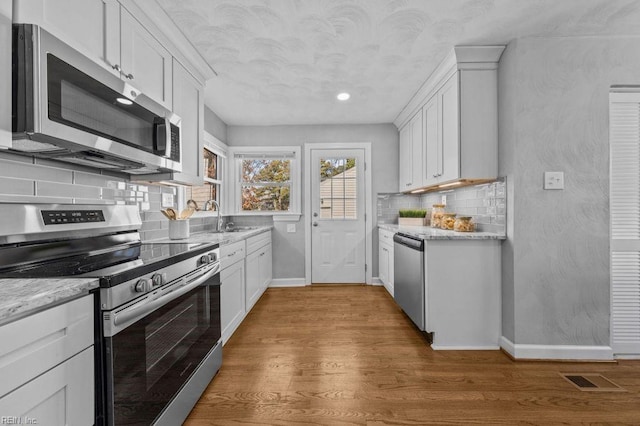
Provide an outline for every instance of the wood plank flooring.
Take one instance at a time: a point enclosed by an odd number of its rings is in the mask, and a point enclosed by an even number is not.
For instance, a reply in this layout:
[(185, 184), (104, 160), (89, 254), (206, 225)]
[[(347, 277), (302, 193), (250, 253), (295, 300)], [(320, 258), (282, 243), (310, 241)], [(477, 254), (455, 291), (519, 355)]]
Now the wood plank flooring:
[[(500, 425), (527, 424), (640, 424), (640, 361), (622, 361), (618, 363), (577, 363), (515, 362), (499, 351), (433, 351), (382, 287), (358, 286), (312, 286), (299, 288), (272, 288), (267, 291), (223, 349), (223, 366), (190, 414), (185, 425), (371, 425), (480, 424)], [(558, 372), (600, 373), (624, 388), (627, 392), (581, 392), (561, 377)]]

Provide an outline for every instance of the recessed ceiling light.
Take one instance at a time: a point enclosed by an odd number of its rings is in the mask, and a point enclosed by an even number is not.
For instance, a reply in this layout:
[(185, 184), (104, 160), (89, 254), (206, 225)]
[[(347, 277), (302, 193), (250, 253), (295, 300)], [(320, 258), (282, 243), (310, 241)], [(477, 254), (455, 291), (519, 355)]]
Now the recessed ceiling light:
[(126, 98), (120, 97), (119, 97), (115, 100), (119, 103), (125, 105), (132, 105), (133, 103), (132, 101)]
[(350, 99), (350, 94), (346, 92), (342, 92), (337, 95), (337, 99), (341, 101), (345, 101), (349, 99)]

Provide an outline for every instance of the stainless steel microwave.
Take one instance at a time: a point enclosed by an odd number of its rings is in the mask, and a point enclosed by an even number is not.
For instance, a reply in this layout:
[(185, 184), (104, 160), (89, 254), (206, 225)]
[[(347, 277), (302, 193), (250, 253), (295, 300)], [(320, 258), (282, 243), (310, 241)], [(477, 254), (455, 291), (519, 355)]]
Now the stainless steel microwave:
[(139, 91), (127, 81), (127, 77), (119, 78), (38, 26), (25, 24), (14, 24), (12, 44), (12, 122), (13, 137), (12, 150), (31, 155), (64, 161), (96, 168), (116, 170), (135, 175), (172, 171), (181, 172), (181, 119)]

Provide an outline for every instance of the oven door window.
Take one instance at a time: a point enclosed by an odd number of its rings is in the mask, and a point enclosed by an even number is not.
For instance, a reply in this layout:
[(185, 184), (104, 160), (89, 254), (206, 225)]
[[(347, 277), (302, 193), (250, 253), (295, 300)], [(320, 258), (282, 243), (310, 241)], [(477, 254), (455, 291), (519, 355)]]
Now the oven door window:
[(154, 149), (154, 129), (158, 122), (157, 115), (153, 113), (51, 54), (47, 54), (48, 115), (49, 119), (84, 131), (153, 153)]
[(219, 285), (203, 285), (160, 308), (107, 340), (107, 348), (112, 354), (107, 361), (111, 371), (113, 387), (114, 424), (150, 424), (179, 390), (200, 363), (220, 338)]

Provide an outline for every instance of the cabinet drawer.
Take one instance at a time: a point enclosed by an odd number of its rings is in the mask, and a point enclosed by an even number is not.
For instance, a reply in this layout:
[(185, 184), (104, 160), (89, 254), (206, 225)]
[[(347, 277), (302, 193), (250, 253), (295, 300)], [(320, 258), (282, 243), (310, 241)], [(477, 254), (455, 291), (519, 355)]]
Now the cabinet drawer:
[(245, 255), (245, 241), (243, 240), (232, 243), (223, 245), (220, 247), (221, 265), (221, 269), (224, 269), (229, 266), (239, 261), (244, 259)]
[(0, 396), (4, 395), (20, 386), (93, 344), (94, 340), (94, 316), (93, 295), (89, 295), (44, 311), (0, 327), (0, 373)]
[(255, 236), (253, 236), (247, 239), (247, 254), (253, 253), (260, 248), (270, 243), (271, 241), (271, 230), (268, 231)]
[(393, 246), (393, 238), (394, 232), (383, 229), (379, 229), (379, 243), (386, 244)]

